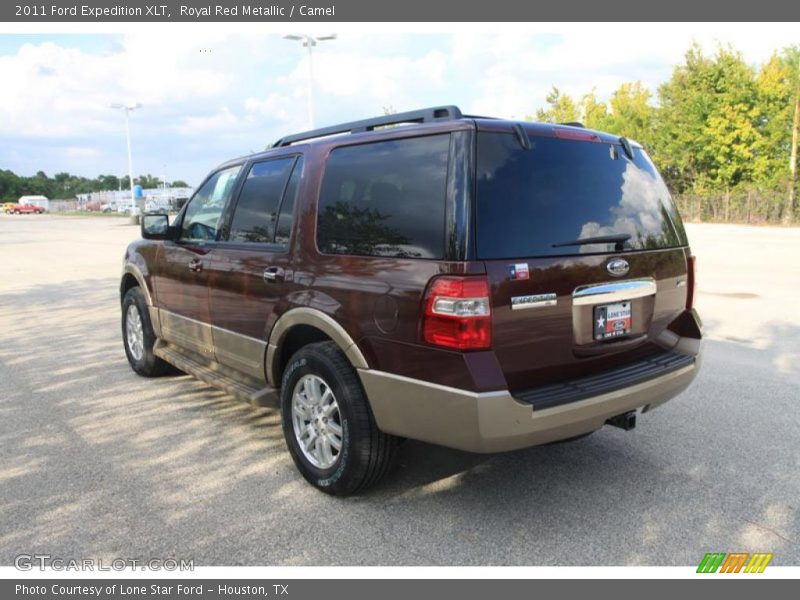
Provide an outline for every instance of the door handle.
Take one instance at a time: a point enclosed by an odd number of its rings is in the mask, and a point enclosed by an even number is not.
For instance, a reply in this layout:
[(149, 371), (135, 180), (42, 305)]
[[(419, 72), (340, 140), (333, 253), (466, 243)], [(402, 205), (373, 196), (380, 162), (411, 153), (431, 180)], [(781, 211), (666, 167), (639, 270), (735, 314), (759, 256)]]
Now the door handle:
[(189, 270), (193, 272), (201, 272), (203, 269), (203, 262), (198, 259), (192, 259), (188, 264)]
[(280, 280), (283, 280), (285, 273), (284, 269), (280, 267), (269, 267), (264, 270), (263, 274), (263, 278), (266, 283), (273, 282)]

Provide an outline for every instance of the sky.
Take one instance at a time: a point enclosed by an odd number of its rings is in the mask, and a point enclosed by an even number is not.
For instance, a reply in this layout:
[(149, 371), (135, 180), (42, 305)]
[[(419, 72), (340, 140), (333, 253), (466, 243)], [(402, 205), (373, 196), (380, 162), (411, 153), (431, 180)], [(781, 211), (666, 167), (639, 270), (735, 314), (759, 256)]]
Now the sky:
[[(211, 168), (228, 159), (260, 150), (283, 135), (307, 129), (308, 58), (300, 43), (283, 39), (281, 33), (175, 26), (168, 28), (129, 28), (125, 33), (28, 34), (0, 33), (0, 167), (21, 174), (68, 172), (89, 177), (128, 173), (123, 112), (109, 108), (111, 102), (140, 102), (144, 106), (130, 115), (134, 174), (147, 173), (196, 185)], [(754, 67), (768, 59), (774, 51), (800, 41), (795, 24), (737, 24), (487, 25), (452, 31), (404, 32), (400, 26), (365, 33), (366, 27), (341, 27), (336, 40), (319, 43), (313, 57), (315, 121), (316, 127), (383, 114), (385, 106), (399, 111), (444, 104), (457, 104), (465, 113), (512, 118), (535, 114), (553, 85), (577, 97), (593, 89), (601, 99), (607, 99), (622, 82), (640, 80), (653, 91), (669, 76), (694, 41), (711, 53), (718, 44), (732, 44)]]

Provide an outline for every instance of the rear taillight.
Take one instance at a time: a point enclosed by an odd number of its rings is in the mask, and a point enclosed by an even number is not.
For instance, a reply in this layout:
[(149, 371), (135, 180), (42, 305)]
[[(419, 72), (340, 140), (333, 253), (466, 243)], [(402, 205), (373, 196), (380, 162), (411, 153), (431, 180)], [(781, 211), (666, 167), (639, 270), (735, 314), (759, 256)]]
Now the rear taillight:
[(432, 279), (426, 292), (422, 328), (422, 336), (425, 342), (439, 346), (463, 350), (487, 349), (491, 347), (491, 312), (488, 283), (485, 277), (461, 276), (439, 276)]
[(686, 308), (688, 310), (693, 308), (694, 298), (696, 287), (696, 256), (687, 256), (687, 291)]

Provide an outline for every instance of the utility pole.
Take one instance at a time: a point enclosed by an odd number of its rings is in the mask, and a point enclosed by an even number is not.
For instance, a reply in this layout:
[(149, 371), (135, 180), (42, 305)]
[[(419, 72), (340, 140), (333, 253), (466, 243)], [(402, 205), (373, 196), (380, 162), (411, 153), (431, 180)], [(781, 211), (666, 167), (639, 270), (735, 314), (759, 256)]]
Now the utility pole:
[(109, 108), (123, 109), (125, 113), (126, 141), (127, 141), (128, 168), (131, 197), (131, 214), (132, 216), (136, 214), (136, 203), (134, 195), (134, 184), (132, 164), (132, 156), (129, 117), (131, 111), (141, 108), (142, 104), (137, 102), (135, 103), (112, 103)]
[(318, 36), (313, 36), (305, 34), (290, 34), (282, 36), (284, 39), (302, 42), (303, 47), (307, 48), (308, 58), (308, 80), (307, 103), (309, 129), (313, 129), (314, 125), (314, 103), (313, 99), (314, 89), (313, 56), (313, 49), (319, 41), (335, 40), (337, 35), (333, 34)]

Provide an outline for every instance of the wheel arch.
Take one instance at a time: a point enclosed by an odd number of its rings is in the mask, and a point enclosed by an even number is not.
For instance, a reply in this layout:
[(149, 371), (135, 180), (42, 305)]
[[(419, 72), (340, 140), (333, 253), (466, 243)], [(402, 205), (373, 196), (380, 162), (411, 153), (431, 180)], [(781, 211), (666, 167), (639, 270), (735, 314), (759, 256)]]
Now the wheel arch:
[(275, 388), (279, 387), (285, 366), (292, 354), (305, 345), (321, 341), (334, 341), (355, 369), (368, 369), (369, 365), (355, 341), (343, 327), (330, 316), (319, 310), (306, 307), (300, 307), (288, 311), (279, 318), (270, 333), (266, 357), (266, 374), (268, 382)]
[(126, 263), (120, 285), (120, 299), (122, 300), (129, 289), (133, 287), (139, 286), (144, 294), (148, 307), (153, 306), (152, 298), (148, 287), (146, 284), (144, 276), (140, 269), (135, 265), (131, 263)]

